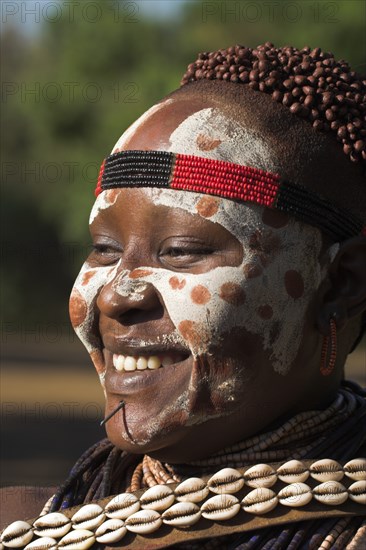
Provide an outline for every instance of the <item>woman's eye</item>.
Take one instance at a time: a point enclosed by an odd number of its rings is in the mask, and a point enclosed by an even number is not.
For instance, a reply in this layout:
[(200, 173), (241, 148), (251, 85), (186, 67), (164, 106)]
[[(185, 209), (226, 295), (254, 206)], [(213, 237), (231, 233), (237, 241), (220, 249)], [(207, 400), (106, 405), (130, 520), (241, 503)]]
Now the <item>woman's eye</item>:
[(204, 247), (187, 247), (173, 246), (166, 249), (162, 254), (163, 259), (167, 262), (176, 265), (190, 265), (197, 262), (203, 261), (209, 256), (213, 254), (212, 248)]
[(116, 262), (120, 258), (121, 252), (114, 247), (108, 244), (101, 243), (97, 243), (92, 245), (92, 250), (90, 255), (90, 259), (103, 264), (111, 264)]
[(175, 247), (173, 247), (168, 250), (167, 254), (174, 257), (199, 255), (199, 256), (212, 254), (212, 250), (205, 248), (194, 248), (190, 249)]

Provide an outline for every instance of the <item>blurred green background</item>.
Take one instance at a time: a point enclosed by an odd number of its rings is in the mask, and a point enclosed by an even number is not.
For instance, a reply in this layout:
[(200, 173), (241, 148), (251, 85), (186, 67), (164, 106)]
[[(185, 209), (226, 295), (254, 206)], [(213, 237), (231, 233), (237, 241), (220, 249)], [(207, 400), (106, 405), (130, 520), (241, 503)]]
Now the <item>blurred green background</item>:
[[(3, 437), (2, 451), (6, 472), (2, 471), (2, 481), (56, 481), (64, 476), (68, 466), (85, 445), (103, 434), (93, 427), (97, 423), (81, 413), (84, 404), (97, 403), (97, 417), (102, 416), (102, 397), (91, 368), (85, 369), (88, 359), (68, 325), (67, 300), (72, 283), (89, 248), (88, 215), (94, 199), (93, 192), (100, 164), (124, 130), (151, 105), (178, 86), (186, 66), (196, 58), (197, 53), (237, 44), (252, 46), (271, 40), (275, 45), (319, 46), (350, 62), (354, 69), (365, 73), (365, 25), (366, 5), (363, 0), (189, 1), (180, 0), (90, 1), (3, 1), (1, 5), (2, 107), (1, 213), (2, 237), (1, 295), (3, 360)], [(63, 403), (59, 419), (54, 419), (41, 408), (50, 403)], [(358, 351), (357, 374), (361, 382), (366, 377), (365, 352)], [(78, 403), (76, 414), (65, 420), (65, 402), (74, 400)], [(69, 421), (82, 423), (81, 437), (74, 439)], [(48, 453), (61, 462), (58, 468), (49, 466)], [(28, 466), (30, 457), (36, 457), (36, 463)], [(69, 437), (66, 447), (61, 438)]]
[[(3, 101), (2, 124), (3, 147), (2, 168), (2, 204), (3, 242), (6, 259), (2, 276), (3, 314), (7, 322), (29, 324), (51, 321), (67, 322), (66, 296), (89, 245), (87, 222), (100, 163), (129, 124), (165, 94), (178, 87), (183, 72), (199, 51), (208, 51), (238, 43), (253, 46), (270, 39), (275, 45), (320, 46), (347, 60), (359, 71), (365, 69), (365, 4), (362, 0), (326, 1), (204, 1), (172, 2), (138, 1), (44, 2), (2, 2), (2, 83)], [(40, 301), (47, 306), (39, 317)]]

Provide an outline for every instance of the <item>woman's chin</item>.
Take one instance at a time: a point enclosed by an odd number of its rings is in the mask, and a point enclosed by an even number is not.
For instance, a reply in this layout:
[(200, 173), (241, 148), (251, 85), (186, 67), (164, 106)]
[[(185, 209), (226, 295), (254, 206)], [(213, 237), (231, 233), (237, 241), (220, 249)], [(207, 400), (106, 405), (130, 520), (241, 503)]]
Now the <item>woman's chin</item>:
[(167, 454), (175, 456), (174, 447), (180, 447), (180, 441), (183, 437), (183, 431), (182, 427), (174, 429), (172, 426), (170, 430), (165, 430), (161, 432), (150, 431), (147, 426), (141, 425), (132, 429), (127, 431), (123, 426), (116, 425), (107, 427), (107, 435), (109, 440), (117, 447), (127, 452), (135, 454), (146, 454), (158, 457), (167, 455)]
[(185, 437), (187, 429), (188, 415), (184, 410), (173, 411), (169, 414), (159, 413), (155, 410), (155, 414), (148, 414), (141, 406), (135, 411), (127, 402), (126, 406), (107, 422), (106, 429), (109, 440), (117, 447), (128, 452), (139, 454), (147, 453), (148, 454), (160, 452), (164, 449), (179, 446), (181, 439)]

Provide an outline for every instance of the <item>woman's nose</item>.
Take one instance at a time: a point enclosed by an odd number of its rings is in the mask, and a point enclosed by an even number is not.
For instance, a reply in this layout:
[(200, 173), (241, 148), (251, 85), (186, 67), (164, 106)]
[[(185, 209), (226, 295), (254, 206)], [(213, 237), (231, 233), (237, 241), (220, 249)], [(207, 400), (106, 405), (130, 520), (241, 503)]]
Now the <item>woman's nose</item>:
[(130, 271), (123, 270), (116, 273), (116, 276), (103, 287), (98, 295), (96, 305), (100, 312), (108, 317), (119, 320), (133, 318), (149, 319), (159, 317), (163, 312), (163, 308), (156, 290), (154, 286), (150, 283), (137, 279), (130, 278)]

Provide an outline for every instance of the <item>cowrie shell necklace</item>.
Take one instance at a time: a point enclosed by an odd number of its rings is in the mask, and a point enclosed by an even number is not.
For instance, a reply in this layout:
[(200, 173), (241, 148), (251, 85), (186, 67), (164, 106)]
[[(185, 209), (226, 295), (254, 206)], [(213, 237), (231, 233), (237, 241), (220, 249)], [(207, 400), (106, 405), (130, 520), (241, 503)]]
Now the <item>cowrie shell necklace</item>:
[(121, 541), (127, 532), (146, 536), (157, 531), (164, 524), (171, 527), (188, 529), (202, 519), (210, 521), (226, 521), (237, 515), (265, 515), (278, 506), (294, 508), (307, 506), (313, 499), (325, 507), (340, 506), (349, 499), (359, 506), (366, 506), (366, 458), (355, 458), (342, 465), (333, 459), (323, 459), (307, 463), (297, 460), (290, 460), (276, 467), (269, 464), (259, 464), (241, 469), (223, 468), (206, 480), (196, 477), (187, 479), (179, 484), (163, 484), (148, 488), (139, 497), (132, 493), (123, 493), (112, 498), (103, 506), (96, 503), (84, 504), (71, 517), (59, 512), (47, 513), (48, 503), (45, 507), (42, 515), (33, 522), (16, 521), (5, 528), (1, 535), (0, 548), (23, 548), (27, 550), (86, 549), (92, 547), (94, 543), (109, 544)]

